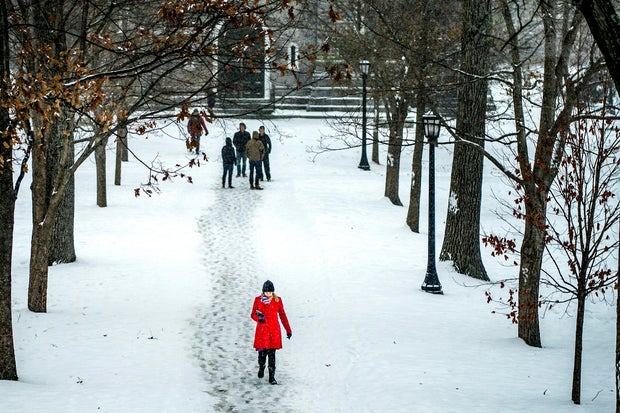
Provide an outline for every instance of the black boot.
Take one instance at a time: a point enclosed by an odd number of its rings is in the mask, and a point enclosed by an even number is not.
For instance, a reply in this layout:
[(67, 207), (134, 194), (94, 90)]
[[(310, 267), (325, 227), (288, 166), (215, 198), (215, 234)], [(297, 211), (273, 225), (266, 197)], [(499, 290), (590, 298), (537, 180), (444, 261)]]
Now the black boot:
[(264, 377), (264, 373), (267, 355), (267, 351), (259, 351), (258, 356), (258, 361), (259, 367), (258, 374), (258, 378), (262, 378)]
[(269, 383), (273, 385), (277, 385), (278, 384), (275, 378), (275, 368), (269, 367)]
[(278, 384), (275, 378), (276, 364), (276, 350), (274, 349), (269, 349), (267, 352), (268, 359), (269, 381), (270, 384), (274, 385)]

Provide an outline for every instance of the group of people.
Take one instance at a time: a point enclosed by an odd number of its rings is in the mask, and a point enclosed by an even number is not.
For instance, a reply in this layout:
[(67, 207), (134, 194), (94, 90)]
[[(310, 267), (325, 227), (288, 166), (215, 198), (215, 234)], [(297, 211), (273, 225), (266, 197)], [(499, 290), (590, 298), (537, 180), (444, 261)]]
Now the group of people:
[[(221, 151), (221, 155), (223, 163), (222, 188), (226, 188), (226, 181), (228, 184), (228, 188), (232, 188), (232, 176), (235, 164), (237, 172), (236, 177), (247, 177), (246, 168), (249, 162), (249, 173), (250, 189), (263, 190), (259, 182), (264, 180), (271, 181), (271, 176), (269, 156), (273, 147), (269, 135), (265, 133), (265, 128), (261, 125), (258, 131), (254, 131), (251, 137), (246, 128), (246, 123), (240, 122), (238, 130), (232, 138), (227, 137)], [(203, 118), (197, 109), (193, 110), (186, 127), (190, 136), (187, 146), (190, 152), (200, 153), (200, 140), (203, 135), (207, 136), (209, 132)]]
[(254, 131), (251, 136), (246, 130), (246, 124), (242, 122), (239, 125), (239, 130), (233, 135), (232, 141), (228, 136), (224, 146), (221, 151), (223, 163), (222, 188), (226, 188), (226, 181), (228, 181), (228, 187), (233, 189), (232, 182), (232, 175), (235, 164), (237, 172), (236, 177), (247, 177), (246, 170), (246, 166), (249, 162), (249, 175), (250, 189), (261, 190), (263, 189), (259, 182), (264, 180), (271, 181), (271, 177), (269, 157), (272, 147), (270, 137), (265, 132), (264, 126), (260, 126), (258, 131)]

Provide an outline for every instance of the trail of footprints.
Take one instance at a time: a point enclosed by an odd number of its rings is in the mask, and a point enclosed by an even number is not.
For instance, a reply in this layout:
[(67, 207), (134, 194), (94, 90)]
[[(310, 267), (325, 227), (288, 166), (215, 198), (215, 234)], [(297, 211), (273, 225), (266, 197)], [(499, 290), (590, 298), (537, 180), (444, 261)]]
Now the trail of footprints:
[[(254, 322), (249, 318), (253, 297), (258, 293), (264, 277), (260, 270), (256, 256), (258, 243), (252, 231), (253, 211), (263, 194), (246, 190), (238, 179), (236, 189), (212, 188), (217, 199), (199, 220), (198, 225), (204, 241), (204, 253), (200, 270), (205, 272), (208, 279), (213, 281), (210, 296), (205, 299), (205, 305), (200, 308), (193, 324), (195, 328), (194, 352), (205, 375), (206, 392), (218, 399), (216, 406), (217, 412), (252, 413), (270, 413), (276, 410), (280, 413), (292, 412), (286, 405), (286, 400), (291, 398), (285, 386), (272, 386), (256, 377), (257, 365), (257, 355), (252, 347), (254, 330)], [(279, 372), (278, 378), (286, 380), (286, 376)]]

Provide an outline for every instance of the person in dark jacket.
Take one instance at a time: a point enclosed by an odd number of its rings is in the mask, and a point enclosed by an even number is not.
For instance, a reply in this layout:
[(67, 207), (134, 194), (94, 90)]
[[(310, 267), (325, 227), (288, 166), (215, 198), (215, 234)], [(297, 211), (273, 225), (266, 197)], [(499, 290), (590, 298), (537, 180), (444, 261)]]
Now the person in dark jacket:
[(190, 134), (191, 140), (188, 146), (190, 150), (195, 147), (195, 153), (199, 155), (200, 149), (200, 139), (204, 131), (205, 137), (209, 133), (203, 118), (197, 109), (194, 109), (189, 119), (187, 126), (188, 133)]
[(232, 181), (233, 165), (237, 164), (235, 150), (232, 144), (231, 138), (227, 137), (224, 146), (222, 147), (221, 154), (223, 165), (222, 188), (225, 188), (225, 181), (228, 174), (228, 188), (234, 188), (232, 185)]
[[(259, 126), (259, 140), (263, 143), (264, 149), (264, 155), (262, 161), (262, 166), (264, 170), (264, 176), (266, 177), (267, 181), (271, 181), (270, 165), (269, 160), (269, 155), (271, 151), (272, 147), (271, 141), (269, 135), (266, 134), (264, 126)], [(261, 170), (261, 182), (263, 179), (263, 174)]]
[(247, 143), (250, 141), (250, 134), (246, 131), (246, 127), (245, 123), (240, 123), (239, 127), (239, 131), (234, 134), (233, 139), (233, 143), (236, 149), (237, 153), (236, 159), (237, 169), (237, 177), (241, 176), (246, 177), (246, 165), (247, 161), (246, 148)]
[(282, 348), (282, 343), (280, 321), (286, 330), (288, 340), (292, 335), (292, 331), (284, 309), (282, 299), (275, 294), (274, 284), (269, 280), (264, 282), (262, 289), (262, 294), (255, 298), (252, 309), (251, 318), (257, 323), (255, 332), (254, 347), (258, 352), (258, 362), (259, 366), (258, 377), (263, 379), (266, 361), (268, 360), (269, 384), (278, 384), (275, 378), (276, 364), (276, 350)]

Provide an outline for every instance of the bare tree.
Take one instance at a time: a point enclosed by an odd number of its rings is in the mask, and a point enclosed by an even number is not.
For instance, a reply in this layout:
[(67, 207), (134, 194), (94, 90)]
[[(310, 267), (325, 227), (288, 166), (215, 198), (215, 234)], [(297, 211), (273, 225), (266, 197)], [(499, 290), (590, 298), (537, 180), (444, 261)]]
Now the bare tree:
[[(435, 1), (425, 1), (414, 4), (405, 1), (389, 2), (378, 0), (363, 2), (353, 0), (339, 3), (338, 11), (342, 16), (342, 22), (329, 26), (333, 40), (332, 44), (343, 61), (353, 67), (359, 59), (370, 60), (372, 73), (369, 84), (373, 98), (386, 116), (384, 131), (387, 147), (385, 195), (395, 205), (402, 205), (399, 194), (400, 165), (403, 146), (419, 143), (413, 163), (415, 181), (412, 185), (414, 206), (409, 212), (407, 220), (411, 227), (417, 229), (418, 214), (419, 210), (419, 186), (421, 174), (422, 133), (417, 131), (415, 140), (404, 135), (407, 119), (411, 107), (423, 103), (432, 102), (435, 96), (429, 92), (443, 80), (440, 74), (431, 77), (431, 64), (434, 63), (436, 72), (441, 73), (439, 63), (446, 60), (454, 47), (454, 25), (451, 13), (459, 13), (453, 2)], [(443, 13), (444, 17), (441, 22), (433, 17)], [(417, 111), (424, 113), (425, 108), (417, 107)], [(443, 50), (438, 55), (435, 50)]]
[[(620, 18), (612, 0), (573, 0), (573, 2), (584, 15), (593, 36), (605, 59), (608, 70), (614, 81), (616, 91), (620, 91)], [(616, 413), (620, 413), (620, 294), (617, 301), (617, 323), (616, 328), (617, 332), (616, 349)]]
[[(620, 174), (620, 130), (608, 126), (603, 110), (601, 119), (588, 120), (584, 118), (574, 125), (567, 137), (566, 153), (559, 166), (558, 176), (550, 191), (550, 210), (546, 240), (547, 255), (553, 264), (553, 270), (545, 271), (548, 277), (542, 281), (563, 294), (556, 302), (576, 299), (577, 307), (572, 394), (574, 404), (580, 404), (583, 339), (586, 299), (590, 295), (604, 296), (606, 291), (617, 281), (617, 273), (607, 265), (613, 252), (618, 250), (619, 241), (612, 232), (620, 219), (620, 203), (616, 190)], [(580, 110), (577, 115), (588, 115)]]
[[(540, 7), (528, 11), (528, 4), (503, 0), (501, 4), (508, 38), (507, 46), (512, 67), (512, 81), (510, 85), (515, 119), (516, 141), (516, 168), (499, 167), (514, 182), (522, 193), (518, 201), (520, 206), (514, 210), (514, 215), (525, 220), (525, 228), (520, 254), (518, 320), (518, 334), (528, 345), (541, 347), (538, 313), (541, 266), (545, 243), (545, 230), (547, 211), (547, 203), (550, 187), (557, 175), (559, 162), (563, 153), (572, 113), (593, 76), (601, 70), (601, 58), (579, 60), (577, 51), (585, 49), (576, 47), (576, 41), (581, 28), (581, 16), (567, 5), (547, 2), (541, 3)], [(542, 85), (542, 95), (540, 99), (540, 115), (537, 127), (529, 129), (525, 113), (526, 103), (525, 90), (530, 81), (524, 77), (526, 57), (522, 57), (523, 48), (522, 35), (527, 27), (532, 34), (538, 22), (542, 25), (543, 64)], [(530, 137), (535, 137), (535, 152), (531, 154)], [(568, 67), (578, 67), (579, 71), (570, 71)], [(530, 49), (529, 56), (535, 55)], [(522, 203), (525, 210), (521, 210)]]

